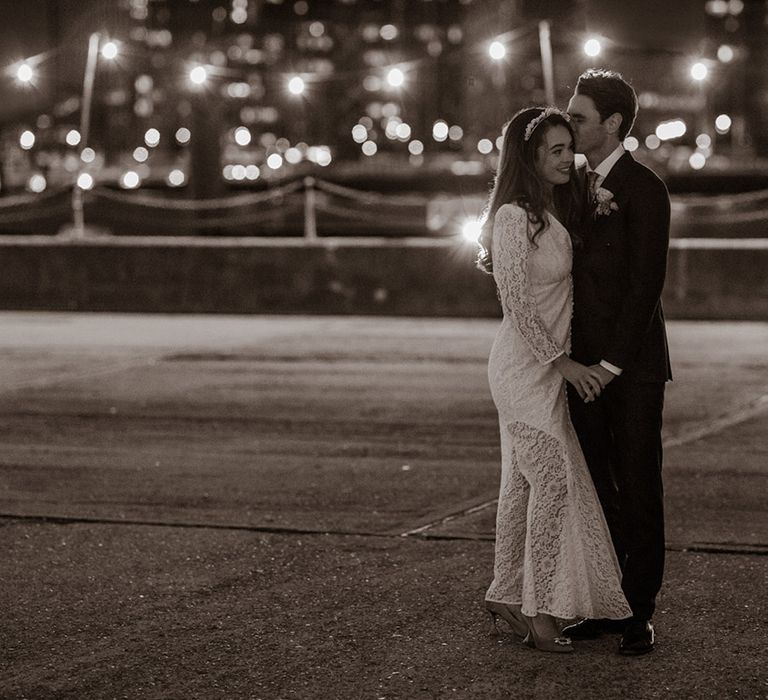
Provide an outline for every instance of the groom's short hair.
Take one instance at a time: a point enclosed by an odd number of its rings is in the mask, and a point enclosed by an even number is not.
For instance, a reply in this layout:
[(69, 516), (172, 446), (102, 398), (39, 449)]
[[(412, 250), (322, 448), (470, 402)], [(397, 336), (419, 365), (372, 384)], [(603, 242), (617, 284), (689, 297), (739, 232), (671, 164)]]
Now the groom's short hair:
[(592, 99), (602, 121), (615, 113), (619, 113), (622, 117), (622, 122), (617, 135), (622, 141), (630, 131), (634, 123), (638, 109), (637, 95), (633, 87), (618, 72), (604, 69), (587, 69), (579, 78), (575, 90), (576, 94), (584, 95)]

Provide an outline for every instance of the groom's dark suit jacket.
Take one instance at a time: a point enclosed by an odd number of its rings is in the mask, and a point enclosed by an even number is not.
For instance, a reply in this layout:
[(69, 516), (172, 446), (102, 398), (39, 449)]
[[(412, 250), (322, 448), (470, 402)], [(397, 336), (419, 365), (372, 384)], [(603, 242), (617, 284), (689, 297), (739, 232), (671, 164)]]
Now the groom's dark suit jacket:
[(670, 207), (668, 192), (664, 184), (650, 169), (639, 163), (627, 151), (615, 164), (600, 186), (613, 193), (617, 209), (606, 215), (595, 214), (592, 206), (587, 206), (582, 234), (583, 244), (575, 246), (573, 270), (574, 296), (574, 312), (572, 326), (573, 359), (589, 365), (605, 360), (624, 370), (627, 379), (662, 382), (671, 379), (671, 374), (662, 307), (660, 299), (665, 277), (669, 237)]

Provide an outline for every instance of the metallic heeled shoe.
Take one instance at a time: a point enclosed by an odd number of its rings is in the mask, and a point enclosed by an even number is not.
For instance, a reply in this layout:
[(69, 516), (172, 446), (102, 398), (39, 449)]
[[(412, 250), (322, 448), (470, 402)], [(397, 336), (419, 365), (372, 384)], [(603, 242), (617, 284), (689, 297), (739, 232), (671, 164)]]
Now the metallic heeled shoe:
[(492, 619), (493, 629), (498, 635), (502, 633), (498, 626), (498, 618), (502, 618), (506, 622), (513, 634), (519, 640), (523, 640), (528, 633), (529, 628), (521, 611), (505, 604), (491, 601), (486, 601), (485, 606)]
[[(528, 633), (522, 642), (530, 647), (543, 651), (557, 653), (569, 653), (573, 651), (572, 640), (568, 637), (563, 636), (547, 637), (540, 636), (537, 632), (534, 625), (534, 618), (524, 616), (528, 627)], [(547, 615), (540, 614), (541, 617), (551, 617)]]

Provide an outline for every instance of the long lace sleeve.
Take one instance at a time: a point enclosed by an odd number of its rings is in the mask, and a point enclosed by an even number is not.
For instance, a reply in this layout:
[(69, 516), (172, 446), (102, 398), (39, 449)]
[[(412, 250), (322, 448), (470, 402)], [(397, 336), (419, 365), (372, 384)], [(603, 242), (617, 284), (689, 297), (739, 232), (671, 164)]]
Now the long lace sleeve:
[(547, 364), (563, 354), (564, 350), (553, 338), (538, 312), (536, 301), (531, 292), (528, 275), (529, 265), (529, 256), (532, 246), (527, 234), (528, 220), (526, 211), (517, 205), (503, 205), (497, 212), (494, 224), (493, 243), (493, 261), (494, 275), (504, 313), (512, 317), (520, 333), (537, 360), (542, 364)]

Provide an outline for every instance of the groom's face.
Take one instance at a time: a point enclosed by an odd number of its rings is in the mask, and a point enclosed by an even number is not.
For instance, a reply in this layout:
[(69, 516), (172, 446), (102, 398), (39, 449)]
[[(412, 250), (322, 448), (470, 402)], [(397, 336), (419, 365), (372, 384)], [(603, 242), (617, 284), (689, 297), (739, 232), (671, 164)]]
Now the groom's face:
[(574, 93), (568, 104), (567, 112), (571, 117), (576, 140), (576, 151), (588, 155), (589, 153), (599, 151), (605, 143), (608, 134), (605, 128), (605, 124), (596, 108), (592, 98)]

